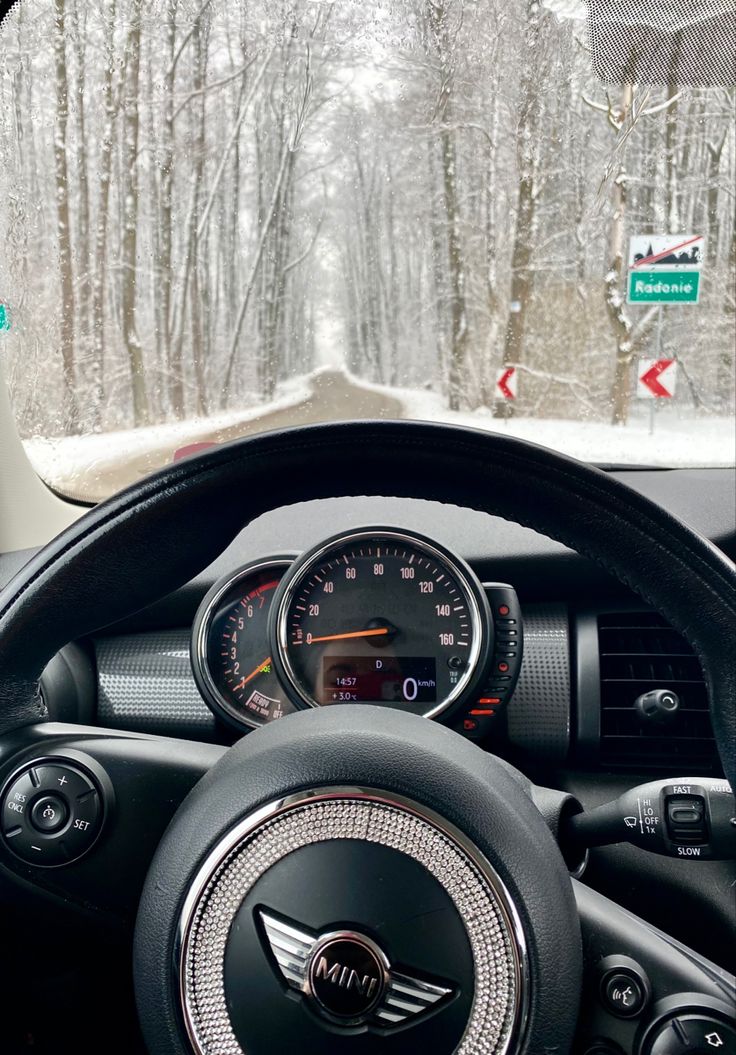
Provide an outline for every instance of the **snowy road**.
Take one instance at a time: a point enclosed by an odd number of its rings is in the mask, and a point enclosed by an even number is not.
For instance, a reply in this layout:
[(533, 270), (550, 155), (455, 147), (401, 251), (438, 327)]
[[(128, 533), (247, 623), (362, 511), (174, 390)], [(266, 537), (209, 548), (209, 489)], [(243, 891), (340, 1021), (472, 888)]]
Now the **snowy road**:
[(96, 435), (30, 440), (25, 445), (35, 470), (55, 489), (67, 496), (87, 501), (100, 501), (171, 461), (176, 450), (188, 444), (211, 441), (221, 443), (257, 433), (288, 427), (351, 418), (399, 418), (405, 416), (403, 402), (377, 387), (364, 386), (339, 370), (323, 369), (287, 389), (287, 393), (264, 410), (234, 411), (214, 417), (121, 432)]
[(438, 393), (367, 384), (338, 369), (324, 368), (286, 384), (272, 403), (212, 417), (105, 434), (28, 440), (25, 447), (34, 467), (51, 486), (68, 497), (89, 501), (99, 501), (169, 462), (180, 447), (199, 442), (225, 442), (243, 436), (291, 426), (346, 419), (407, 418), (463, 425), (515, 436), (596, 464), (708, 467), (736, 464), (736, 431), (733, 418), (681, 416), (676, 407), (660, 408), (653, 437), (649, 435), (648, 419), (638, 406), (633, 409), (636, 416), (626, 427), (613, 427), (607, 423), (517, 417), (505, 423), (484, 407), (474, 412), (451, 413)]

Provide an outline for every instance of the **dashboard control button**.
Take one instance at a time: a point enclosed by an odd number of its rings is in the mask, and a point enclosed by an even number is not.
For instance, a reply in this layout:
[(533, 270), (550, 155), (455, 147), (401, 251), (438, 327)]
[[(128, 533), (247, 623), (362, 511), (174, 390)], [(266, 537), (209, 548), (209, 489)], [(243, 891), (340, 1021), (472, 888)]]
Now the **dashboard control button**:
[(511, 697), (520, 672), (523, 650), (523, 632), (520, 603), (514, 589), (506, 584), (498, 583), (483, 583), (494, 615), (494, 645), (492, 662), (487, 683), (484, 687), (483, 696)]
[(618, 1017), (629, 1018), (638, 1015), (645, 1005), (647, 998), (646, 988), (640, 978), (630, 971), (614, 970), (605, 975), (601, 984), (601, 992), (603, 1003), (610, 1012)]
[(670, 1019), (659, 1028), (654, 1035), (647, 1050), (647, 1055), (713, 1055), (717, 1052), (721, 1055), (736, 1055), (736, 1028), (703, 1012), (685, 1012)]
[(45, 833), (53, 833), (58, 831), (65, 825), (69, 815), (69, 811), (66, 801), (58, 795), (43, 795), (34, 802), (30, 815), (31, 824), (39, 831)]

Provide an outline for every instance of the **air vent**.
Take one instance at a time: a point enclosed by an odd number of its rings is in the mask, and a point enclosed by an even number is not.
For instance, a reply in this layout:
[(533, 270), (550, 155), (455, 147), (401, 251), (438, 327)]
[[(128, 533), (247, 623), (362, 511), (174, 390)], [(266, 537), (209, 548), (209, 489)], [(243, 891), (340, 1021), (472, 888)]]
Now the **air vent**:
[[(601, 761), (612, 766), (628, 766), (640, 769), (665, 768), (683, 774), (707, 773), (717, 770), (719, 764), (709, 715), (707, 691), (699, 661), (687, 642), (655, 612), (642, 611), (598, 615), (598, 626), (600, 661), (601, 716)], [(640, 694), (656, 688), (674, 689), (680, 700), (680, 708), (669, 724), (647, 726), (641, 722), (634, 708), (634, 702)]]

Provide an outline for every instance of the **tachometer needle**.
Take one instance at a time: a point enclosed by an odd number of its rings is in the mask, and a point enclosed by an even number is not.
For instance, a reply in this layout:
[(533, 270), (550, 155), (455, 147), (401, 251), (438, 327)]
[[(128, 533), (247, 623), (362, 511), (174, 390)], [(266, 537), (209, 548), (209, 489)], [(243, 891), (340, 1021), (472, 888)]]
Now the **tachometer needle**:
[(317, 637), (312, 637), (310, 642), (311, 644), (330, 641), (348, 639), (381, 636), (387, 635), (393, 631), (386, 627), (380, 628), (342, 633)]
[(245, 687), (251, 680), (264, 671), (264, 669), (270, 665), (272, 661), (270, 656), (263, 661), (247, 676), (242, 679), (235, 687), (235, 692)]

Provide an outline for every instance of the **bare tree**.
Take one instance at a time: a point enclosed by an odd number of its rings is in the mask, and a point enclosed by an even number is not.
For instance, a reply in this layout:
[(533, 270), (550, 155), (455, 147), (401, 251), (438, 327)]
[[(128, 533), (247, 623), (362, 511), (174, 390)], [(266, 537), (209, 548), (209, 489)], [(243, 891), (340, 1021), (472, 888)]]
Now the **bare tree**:
[[(515, 206), (515, 225), (511, 264), (510, 299), (503, 353), (504, 366), (519, 365), (524, 359), (524, 344), (531, 298), (533, 277), (532, 265), (536, 230), (535, 217), (538, 197), (537, 176), (540, 127), (540, 99), (539, 94), (543, 71), (541, 59), (543, 51), (542, 39), (543, 19), (541, 4), (536, 0), (530, 0), (527, 7), (524, 46), (521, 53), (522, 69), (516, 140), (516, 158), (518, 174), (518, 188)], [(506, 400), (502, 405), (503, 416), (511, 416), (514, 412), (514, 404)]]
[(76, 310), (72, 253), (72, 234), (69, 198), (69, 168), (67, 154), (69, 103), (69, 91), (66, 48), (67, 38), (65, 0), (54, 0), (55, 30), (54, 39), (56, 118), (54, 133), (54, 167), (56, 182), (56, 202), (57, 232), (61, 293), (60, 336), (63, 385), (62, 420), (63, 428), (70, 433), (76, 433), (79, 425), (79, 413), (75, 356)]
[(141, 46), (141, 0), (131, 0), (130, 20), (125, 49), (125, 76), (123, 96), (121, 199), (122, 203), (121, 292), (121, 309), (124, 346), (126, 350), (130, 373), (134, 423), (138, 425), (148, 424), (150, 416), (143, 351), (139, 337), (136, 315), (136, 301), (138, 262), (137, 255), (139, 188), (138, 172), (139, 136), (139, 97)]
[(105, 359), (105, 291), (106, 279), (109, 275), (107, 247), (116, 105), (114, 98), (113, 78), (114, 74), (114, 32), (116, 9), (116, 0), (111, 0), (111, 5), (103, 24), (105, 61), (101, 95), (102, 99), (102, 123), (99, 147), (98, 168), (99, 194), (95, 227), (93, 275), (91, 285), (91, 316), (92, 354), (91, 371), (93, 380), (91, 401), (93, 416), (93, 425), (97, 430), (101, 427), (105, 393), (104, 371)]
[(449, 365), (449, 409), (458, 410), (465, 405), (467, 397), (465, 369), (469, 338), (466, 296), (466, 275), (461, 234), (460, 206), (457, 189), (457, 155), (453, 129), (454, 113), (453, 106), (455, 71), (455, 61), (450, 11), (444, 0), (427, 0), (427, 15), (429, 32), (438, 65), (439, 81), (435, 120), (439, 126), (439, 147), (444, 217), (447, 225), (448, 263), (451, 323)]

